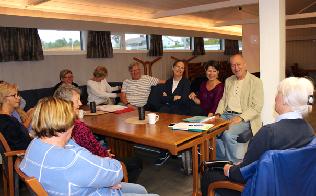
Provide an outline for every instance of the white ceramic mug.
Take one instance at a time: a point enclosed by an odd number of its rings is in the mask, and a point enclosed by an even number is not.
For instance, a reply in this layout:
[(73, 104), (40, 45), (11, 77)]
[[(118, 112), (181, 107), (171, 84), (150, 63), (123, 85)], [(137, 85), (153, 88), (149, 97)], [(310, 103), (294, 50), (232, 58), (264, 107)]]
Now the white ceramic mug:
[(78, 118), (82, 119), (84, 116), (84, 111), (81, 109), (80, 109), (78, 114)]
[(149, 124), (155, 124), (159, 119), (159, 115), (158, 115), (155, 113), (149, 113), (148, 115), (147, 113), (148, 119)]

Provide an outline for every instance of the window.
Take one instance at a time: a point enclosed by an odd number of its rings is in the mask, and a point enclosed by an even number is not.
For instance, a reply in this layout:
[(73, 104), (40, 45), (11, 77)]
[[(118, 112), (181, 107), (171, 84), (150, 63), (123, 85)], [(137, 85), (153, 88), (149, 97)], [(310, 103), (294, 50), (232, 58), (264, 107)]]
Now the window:
[(242, 51), (242, 40), (238, 40), (239, 50)]
[(146, 34), (125, 34), (125, 44), (126, 50), (146, 50), (148, 49), (147, 38)]
[(204, 38), (204, 46), (205, 50), (221, 50), (221, 41), (220, 39), (210, 38)]
[(81, 46), (81, 35), (80, 31), (74, 31), (54, 30), (38, 30), (39, 35), (42, 43), (43, 50), (46, 51), (80, 51), (82, 47)]
[(186, 37), (168, 36), (162, 36), (163, 45), (163, 49), (166, 50), (190, 50), (191, 41), (190, 37)]
[(117, 34), (112, 34), (111, 37), (112, 48), (115, 49), (121, 49), (121, 42), (122, 38), (121, 35)]

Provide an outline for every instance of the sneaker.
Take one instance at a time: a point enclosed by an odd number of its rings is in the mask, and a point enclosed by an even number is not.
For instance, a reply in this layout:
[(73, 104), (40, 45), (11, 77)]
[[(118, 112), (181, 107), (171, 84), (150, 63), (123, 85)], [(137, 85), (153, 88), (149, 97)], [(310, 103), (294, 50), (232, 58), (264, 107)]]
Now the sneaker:
[(154, 165), (159, 166), (163, 165), (170, 157), (170, 154), (167, 152), (162, 152), (159, 157), (158, 157), (154, 163)]

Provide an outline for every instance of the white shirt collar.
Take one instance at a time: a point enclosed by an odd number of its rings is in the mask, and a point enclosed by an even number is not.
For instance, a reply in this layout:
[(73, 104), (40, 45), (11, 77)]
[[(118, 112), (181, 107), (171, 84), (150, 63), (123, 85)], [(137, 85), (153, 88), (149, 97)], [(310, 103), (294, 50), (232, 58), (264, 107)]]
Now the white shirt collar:
[(278, 122), (283, 119), (302, 119), (303, 117), (300, 113), (296, 112), (289, 112), (282, 114), (276, 117), (276, 122)]

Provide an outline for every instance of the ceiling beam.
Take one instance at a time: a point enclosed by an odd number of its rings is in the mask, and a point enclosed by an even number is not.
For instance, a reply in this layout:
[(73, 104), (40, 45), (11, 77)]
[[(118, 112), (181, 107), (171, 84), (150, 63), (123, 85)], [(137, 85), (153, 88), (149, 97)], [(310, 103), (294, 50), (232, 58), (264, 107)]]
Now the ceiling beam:
[[(242, 20), (238, 20), (230, 21), (225, 22), (215, 23), (214, 27), (231, 26), (235, 25), (250, 24), (258, 23), (259, 20), (257, 19), (246, 19)], [(307, 18), (311, 18), (316, 17), (316, 12), (310, 12), (312, 13), (296, 14), (290, 15), (286, 15), (286, 20), (303, 19)], [(308, 25), (305, 27), (301, 25), (296, 25), (298, 29), (299, 28), (308, 28)], [(313, 27), (312, 25), (311, 27)], [(291, 26), (290, 28), (292, 28)], [(300, 27), (301, 26), (303, 27)]]
[(316, 17), (316, 12), (312, 12), (308, 13), (300, 14), (286, 15), (286, 20), (298, 19), (311, 18)]
[(164, 11), (160, 11), (154, 14), (153, 14), (152, 18), (154, 19), (167, 17), (174, 16), (189, 14), (214, 10), (231, 7), (234, 7), (246, 5), (257, 4), (258, 2), (258, 0), (230, 0), (226, 1), (220, 2), (195, 6), (182, 8)]
[(301, 14), (303, 12), (307, 9), (311, 7), (316, 4), (316, 1), (313, 1), (312, 3), (303, 8), (297, 12), (297, 14)]
[(35, 6), (41, 4), (45, 2), (49, 1), (51, 0), (28, 0), (27, 2), (27, 6)]
[(231, 26), (236, 25), (250, 24), (254, 24), (258, 23), (259, 20), (257, 18), (255, 19), (250, 19), (238, 20), (223, 22), (215, 23), (215, 25), (213, 27)]
[(312, 28), (316, 28), (316, 24), (306, 24), (302, 25), (295, 25), (287, 26), (286, 29), (297, 29)]

